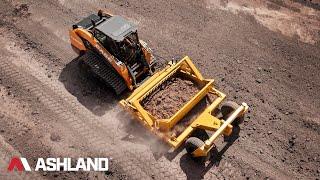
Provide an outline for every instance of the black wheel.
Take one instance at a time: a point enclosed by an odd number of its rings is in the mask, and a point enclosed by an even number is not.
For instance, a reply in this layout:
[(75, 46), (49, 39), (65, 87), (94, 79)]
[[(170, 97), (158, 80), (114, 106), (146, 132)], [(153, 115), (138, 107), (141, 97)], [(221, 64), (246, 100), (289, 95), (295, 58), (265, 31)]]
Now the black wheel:
[(207, 156), (201, 157), (194, 157), (192, 153), (198, 148), (204, 145), (204, 142), (200, 139), (196, 137), (191, 137), (187, 139), (185, 143), (185, 148), (187, 152), (191, 157), (191, 158), (197, 162), (202, 163), (203, 163), (207, 160), (210, 159), (210, 151)]
[(83, 62), (90, 70), (92, 72), (96, 75), (110, 87), (112, 88), (117, 95), (119, 95), (127, 89), (127, 88), (126, 84), (124, 80), (116, 71), (110, 64), (107, 64), (106, 60), (105, 60), (95, 53), (90, 50), (88, 50), (84, 55), (79, 58), (79, 60)]
[[(224, 103), (223, 104), (221, 107), (221, 112), (224, 120), (226, 120), (239, 106), (238, 104), (232, 101), (228, 101)], [(232, 125), (238, 125), (242, 123), (243, 123), (244, 118), (242, 115), (241, 117), (237, 117), (232, 123)]]
[(207, 133), (204, 129), (197, 129), (195, 130), (194, 130), (191, 136), (194, 137), (196, 137), (204, 142), (205, 140), (209, 139), (209, 135)]

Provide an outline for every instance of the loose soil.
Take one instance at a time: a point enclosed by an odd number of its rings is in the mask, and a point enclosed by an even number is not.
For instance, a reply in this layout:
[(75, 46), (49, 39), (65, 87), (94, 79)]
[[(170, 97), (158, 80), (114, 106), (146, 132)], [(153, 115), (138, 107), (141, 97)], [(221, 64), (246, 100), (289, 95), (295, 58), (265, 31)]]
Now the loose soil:
[[(320, 179), (320, 118), (318, 112), (320, 108), (320, 43), (319, 22), (320, 4), (319, 0), (261, 0), (257, 1), (223, 0), (186, 1), (126, 0), (96, 1), (56, 0), (41, 1), (35, 0), (22, 1), (14, 0), (2, 0), (0, 8), (0, 135), (2, 140), (0, 151), (0, 179), (12, 179), (13, 172), (8, 172), (6, 167), (13, 155), (4, 153), (2, 144), (8, 144), (23, 157), (28, 158), (30, 164), (35, 165), (34, 159), (40, 157), (112, 157), (107, 173), (63, 172), (53, 173), (33, 172), (42, 179), (233, 179)], [(135, 129), (129, 124), (126, 130), (122, 125), (131, 121), (131, 116), (123, 116), (123, 111), (117, 104), (122, 97), (117, 97), (92, 77), (80, 72), (76, 55), (70, 46), (68, 31), (73, 24), (98, 9), (104, 9), (113, 14), (127, 17), (138, 25), (139, 37), (147, 42), (157, 57), (159, 64), (171, 59), (181, 59), (184, 55), (188, 55), (206, 78), (215, 78), (218, 89), (227, 94), (227, 99), (240, 103), (245, 101), (250, 107), (235, 141), (224, 146), (219, 145), (225, 142), (222, 138), (217, 141), (219, 156), (205, 166), (197, 164), (189, 158), (184, 150), (171, 157), (164, 155), (158, 156), (154, 155), (159, 149), (159, 142), (152, 146), (145, 144), (156, 141), (154, 137), (148, 139), (138, 135), (147, 132), (143, 128)], [(175, 96), (189, 97), (185, 91), (179, 92), (174, 91)], [(21, 179), (40, 179), (31, 177), (17, 172)], [(129, 135), (136, 138), (124, 138)]]
[[(176, 137), (180, 135), (185, 129), (188, 126), (207, 108), (214, 100), (216, 97), (215, 95), (209, 94), (208, 94), (193, 107), (173, 128), (172, 127), (171, 134), (172, 132), (171, 136), (175, 136)], [(215, 111), (213, 111), (211, 115), (216, 116)]]
[(142, 106), (154, 116), (159, 119), (168, 119), (174, 115), (178, 110), (198, 92), (200, 88), (194, 83), (190, 80), (179, 76), (174, 77), (170, 78), (158, 87), (158, 89), (153, 92), (146, 98), (141, 102)]

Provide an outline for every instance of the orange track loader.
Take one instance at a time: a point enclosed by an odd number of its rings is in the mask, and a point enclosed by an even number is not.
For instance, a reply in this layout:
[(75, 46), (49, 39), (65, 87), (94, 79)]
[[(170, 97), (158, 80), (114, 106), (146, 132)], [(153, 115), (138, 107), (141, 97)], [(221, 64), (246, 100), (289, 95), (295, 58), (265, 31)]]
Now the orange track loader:
[[(170, 62), (168, 66), (158, 72), (153, 72), (155, 59), (150, 49), (145, 42), (139, 40), (136, 26), (122, 17), (99, 11), (97, 15), (92, 14), (75, 24), (70, 32), (71, 45), (80, 56), (80, 60), (93, 72), (97, 75), (119, 95), (127, 89), (132, 91), (130, 96), (120, 101), (121, 106), (133, 114), (139, 122), (140, 122), (152, 132), (164, 140), (172, 147), (177, 149), (184, 143), (187, 151), (193, 158), (203, 160), (208, 158), (213, 148), (215, 147), (214, 142), (220, 135), (230, 136), (234, 127), (241, 123), (249, 107), (245, 102), (240, 105), (233, 102), (222, 103), (226, 96), (225, 94), (215, 88), (213, 79), (205, 79), (194, 65), (190, 59), (186, 57), (176, 63)], [(177, 74), (182, 75), (201, 87), (197, 93), (190, 99), (171, 117), (167, 119), (157, 119), (153, 114), (149, 112), (142, 106), (141, 102), (151, 94), (166, 81)], [(206, 98), (209, 94), (213, 95), (217, 98), (194, 118), (189, 120), (189, 125), (185, 126), (182, 132), (178, 134), (172, 132), (174, 127), (187, 116), (187, 115), (202, 99)], [(218, 117), (216, 111), (223, 115)]]

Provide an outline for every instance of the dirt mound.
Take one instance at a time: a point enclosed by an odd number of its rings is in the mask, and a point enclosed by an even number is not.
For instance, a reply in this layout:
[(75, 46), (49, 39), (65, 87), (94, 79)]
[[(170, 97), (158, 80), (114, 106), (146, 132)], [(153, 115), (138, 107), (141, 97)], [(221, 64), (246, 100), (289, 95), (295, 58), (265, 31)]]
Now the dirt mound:
[(190, 80), (182, 77), (175, 76), (169, 79), (159, 86), (160, 87), (141, 102), (142, 106), (154, 116), (160, 119), (168, 119), (172, 116), (189, 100), (199, 91), (200, 87), (198, 86)]

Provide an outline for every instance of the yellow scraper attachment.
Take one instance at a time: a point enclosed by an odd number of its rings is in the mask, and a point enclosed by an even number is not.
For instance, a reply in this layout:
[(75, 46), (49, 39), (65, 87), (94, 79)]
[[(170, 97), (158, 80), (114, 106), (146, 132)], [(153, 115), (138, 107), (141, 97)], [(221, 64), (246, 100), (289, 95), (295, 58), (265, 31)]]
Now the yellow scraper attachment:
[[(219, 119), (212, 115), (212, 111), (219, 106), (219, 105), (225, 97), (225, 94), (224, 94), (213, 87), (214, 80), (210, 79), (204, 79), (189, 57), (185, 56), (183, 59), (176, 63), (171, 63), (165, 68), (151, 77), (138, 88), (126, 99), (119, 102), (124, 108), (128, 110), (141, 122), (150, 130), (162, 138), (168, 143), (175, 148), (179, 147), (191, 134), (197, 128), (213, 131), (217, 131), (219, 136), (222, 132), (227, 135), (231, 135), (232, 127), (231, 122), (225, 123), (225, 121)], [(182, 73), (197, 84), (202, 88), (172, 116), (168, 119), (158, 119), (143, 108), (140, 102), (154, 91), (164, 82), (177, 73)], [(178, 137), (172, 136), (169, 132), (193, 107), (199, 103), (199, 101), (210, 93), (218, 97), (187, 127), (184, 130)], [(212, 137), (205, 142), (206, 146), (201, 149), (195, 151), (195, 156), (204, 156), (211, 148), (216, 137)], [(244, 113), (242, 109), (240, 113)]]

